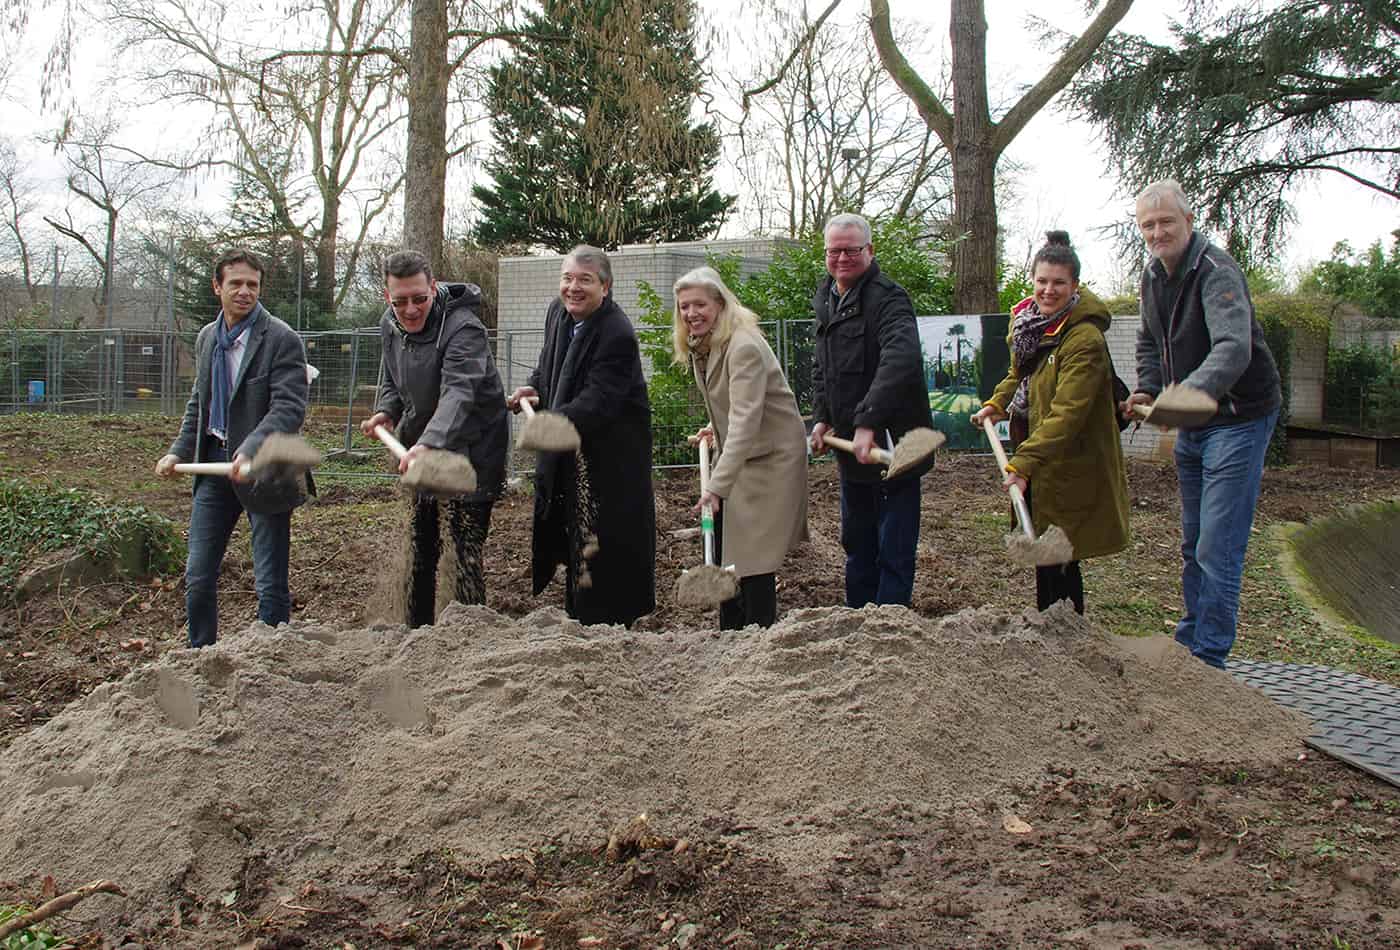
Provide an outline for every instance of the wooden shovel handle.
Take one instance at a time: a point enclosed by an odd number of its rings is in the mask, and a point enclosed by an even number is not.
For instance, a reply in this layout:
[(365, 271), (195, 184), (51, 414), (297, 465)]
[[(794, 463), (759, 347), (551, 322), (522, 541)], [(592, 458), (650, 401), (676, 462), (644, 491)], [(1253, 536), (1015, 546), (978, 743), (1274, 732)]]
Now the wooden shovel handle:
[[(178, 474), (201, 475), (208, 475), (228, 477), (232, 474), (233, 462), (196, 462), (194, 463), (176, 463), (173, 470)], [(251, 464), (244, 462), (240, 475), (247, 476), (251, 470)]]
[[(1017, 517), (1026, 536), (1031, 539), (1035, 539), (1034, 529), (1032, 525), (1029, 511), (1019, 486), (1012, 484), (1008, 489)], [(997, 461), (1000, 472), (1005, 473), (1009, 462), (995, 429), (995, 425), (989, 417), (983, 417), (982, 424)]]
[(401, 460), (407, 455), (408, 449), (382, 424), (374, 427), (374, 435), (382, 441), (389, 449), (396, 459)]
[(538, 402), (538, 396), (533, 396), (520, 399), (519, 403), (527, 421), (536, 415), (536, 411), (533, 404)]
[[(822, 437), (824, 443), (851, 454), (854, 454), (854, 446), (852, 441), (825, 433)], [(889, 465), (892, 458), (891, 454), (886, 450), (877, 446), (872, 446), (870, 456), (877, 463), (883, 465)]]

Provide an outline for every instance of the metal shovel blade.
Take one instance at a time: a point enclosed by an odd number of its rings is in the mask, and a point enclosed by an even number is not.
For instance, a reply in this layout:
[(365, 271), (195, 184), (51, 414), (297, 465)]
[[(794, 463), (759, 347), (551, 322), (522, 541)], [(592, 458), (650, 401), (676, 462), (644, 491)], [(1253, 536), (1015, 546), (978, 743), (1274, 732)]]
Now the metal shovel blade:
[(705, 564), (684, 570), (677, 580), (675, 590), (676, 601), (684, 606), (711, 607), (733, 598), (739, 589), (735, 571), (714, 565)]
[(1208, 394), (1194, 387), (1181, 384), (1170, 384), (1162, 391), (1151, 406), (1134, 405), (1133, 413), (1149, 424), (1163, 428), (1193, 427), (1202, 425), (1218, 412), (1218, 402)]
[(1063, 529), (1056, 525), (1051, 525), (1040, 538), (1036, 538), (1018, 530), (1007, 534), (1005, 540), (1009, 558), (1015, 563), (1021, 566), (1035, 567), (1065, 564), (1073, 559), (1073, 546)]
[(272, 433), (266, 437), (249, 466), (248, 474), (257, 481), (293, 481), (320, 463), (322, 458), (321, 453), (301, 436), (285, 433)]
[(401, 477), (400, 482), (405, 488), (442, 496), (462, 495), (472, 491), (477, 487), (476, 472), (468, 459), (458, 453), (437, 449), (432, 449), (425, 452), (410, 463), (406, 472)]
[(928, 428), (916, 428), (908, 431), (896, 444), (884, 477), (888, 479), (898, 477), (921, 464), (947, 441), (946, 433)]
[(532, 417), (528, 418), (523, 426), (517, 443), (519, 448), (537, 451), (566, 452), (577, 452), (581, 445), (580, 436), (572, 422), (565, 415), (545, 410), (536, 412)]

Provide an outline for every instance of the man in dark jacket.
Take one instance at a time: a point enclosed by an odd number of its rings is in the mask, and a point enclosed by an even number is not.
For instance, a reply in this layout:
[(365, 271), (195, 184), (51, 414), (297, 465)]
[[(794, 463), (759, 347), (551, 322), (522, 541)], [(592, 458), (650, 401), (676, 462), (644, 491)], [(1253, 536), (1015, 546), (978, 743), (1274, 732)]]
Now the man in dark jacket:
[(156, 466), (158, 476), (173, 477), (176, 462), (234, 462), (230, 478), (202, 475), (194, 478), (186, 573), (189, 646), (202, 647), (216, 642), (218, 622), (217, 580), (229, 539), (241, 513), (246, 511), (250, 525), (259, 620), (273, 626), (290, 620), (289, 565), (291, 511), (306, 498), (300, 482), (276, 481), (252, 482), (240, 474), (241, 465), (252, 460), (270, 433), (299, 433), (305, 417), (309, 388), (305, 350), (297, 333), (262, 307), (258, 300), (265, 268), (260, 259), (250, 251), (235, 248), (221, 256), (214, 266), (213, 288), (222, 305), (218, 316), (197, 336), (195, 380), (178, 436)]
[(1179, 383), (1200, 389), (1218, 400), (1219, 412), (1202, 426), (1178, 430), (1174, 453), (1182, 503), (1184, 616), (1177, 625), (1175, 638), (1206, 663), (1223, 669), (1234, 642), (1244, 558), (1261, 481), (1265, 455), (1281, 406), (1280, 376), (1253, 310), (1245, 279), (1235, 260), (1192, 229), (1193, 215), (1185, 194), (1174, 180), (1152, 183), (1136, 200), (1136, 220), (1152, 258), (1141, 279), (1141, 321), (1137, 343), (1137, 387), (1122, 409), (1127, 416), (1133, 403), (1150, 404), (1167, 384)]
[(611, 296), (612, 275), (608, 256), (598, 249), (580, 245), (562, 262), (559, 298), (549, 306), (539, 361), (527, 384), (513, 392), (508, 405), (518, 413), (520, 400), (538, 397), (538, 407), (566, 416), (578, 431), (582, 446), (576, 455), (542, 451), (537, 458), (532, 556), (534, 594), (542, 593), (561, 563), (565, 566), (565, 606), (568, 614), (584, 623), (614, 623), (627, 625), (655, 608), (655, 510), (651, 471), (651, 413), (636, 335), (630, 320)]
[[(469, 458), (479, 482), (475, 492), (447, 499), (448, 526), (456, 556), (454, 599), (465, 604), (485, 604), (485, 586), (482, 555), (494, 502), (503, 487), (510, 433), (503, 388), (489, 345), (486, 329), (479, 319), (480, 290), (475, 284), (436, 282), (427, 259), (419, 252), (407, 250), (392, 254), (385, 263), (385, 294), (388, 305), (380, 324), (383, 351), (382, 378), (375, 414), (361, 423), (362, 432), (372, 437), (375, 426), (397, 427), (396, 437), (410, 449), (398, 466), (401, 473), (428, 448), (457, 452)], [(406, 622), (411, 628), (431, 624), (435, 620), (436, 576), (440, 553), (440, 509), (436, 497), (416, 492), (412, 500), (409, 568), (405, 592)]]
[(911, 605), (920, 514), (920, 477), (933, 466), (932, 460), (895, 480), (882, 480), (882, 469), (871, 461), (869, 451), (877, 445), (888, 449), (911, 428), (932, 426), (921, 346), (911, 301), (904, 289), (881, 273), (875, 261), (869, 223), (857, 214), (840, 214), (829, 221), (824, 232), (828, 278), (819, 285), (813, 299), (816, 333), (813, 375), (813, 451), (826, 451), (825, 433), (854, 441), (854, 456), (840, 452), (842, 544), (846, 554), (846, 603), (855, 608), (869, 603)]

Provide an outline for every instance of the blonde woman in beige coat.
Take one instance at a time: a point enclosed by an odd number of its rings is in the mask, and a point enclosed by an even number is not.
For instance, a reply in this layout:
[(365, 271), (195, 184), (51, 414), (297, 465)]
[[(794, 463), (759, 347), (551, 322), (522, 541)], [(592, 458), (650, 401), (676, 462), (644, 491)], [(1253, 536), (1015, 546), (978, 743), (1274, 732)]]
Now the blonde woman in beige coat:
[(674, 352), (677, 363), (690, 365), (711, 421), (699, 434), (721, 451), (696, 510), (707, 500), (715, 512), (719, 563), (733, 566), (740, 579), (739, 593), (720, 607), (720, 629), (740, 629), (750, 624), (769, 627), (777, 617), (776, 572), (789, 551), (807, 537), (807, 447), (804, 424), (779, 362), (758, 327), (755, 313), (742, 306), (714, 269), (701, 266), (675, 282)]

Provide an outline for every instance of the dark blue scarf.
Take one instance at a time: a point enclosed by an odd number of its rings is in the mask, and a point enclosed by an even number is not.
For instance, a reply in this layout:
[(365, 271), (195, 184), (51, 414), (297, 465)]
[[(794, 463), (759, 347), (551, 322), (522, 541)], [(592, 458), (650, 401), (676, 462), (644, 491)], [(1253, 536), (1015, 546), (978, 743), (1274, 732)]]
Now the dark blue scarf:
[(216, 322), (215, 341), (211, 356), (211, 388), (209, 429), (227, 441), (227, 414), (234, 382), (229, 371), (227, 360), (227, 351), (261, 316), (263, 309), (259, 302), (248, 315), (230, 330), (221, 310)]

